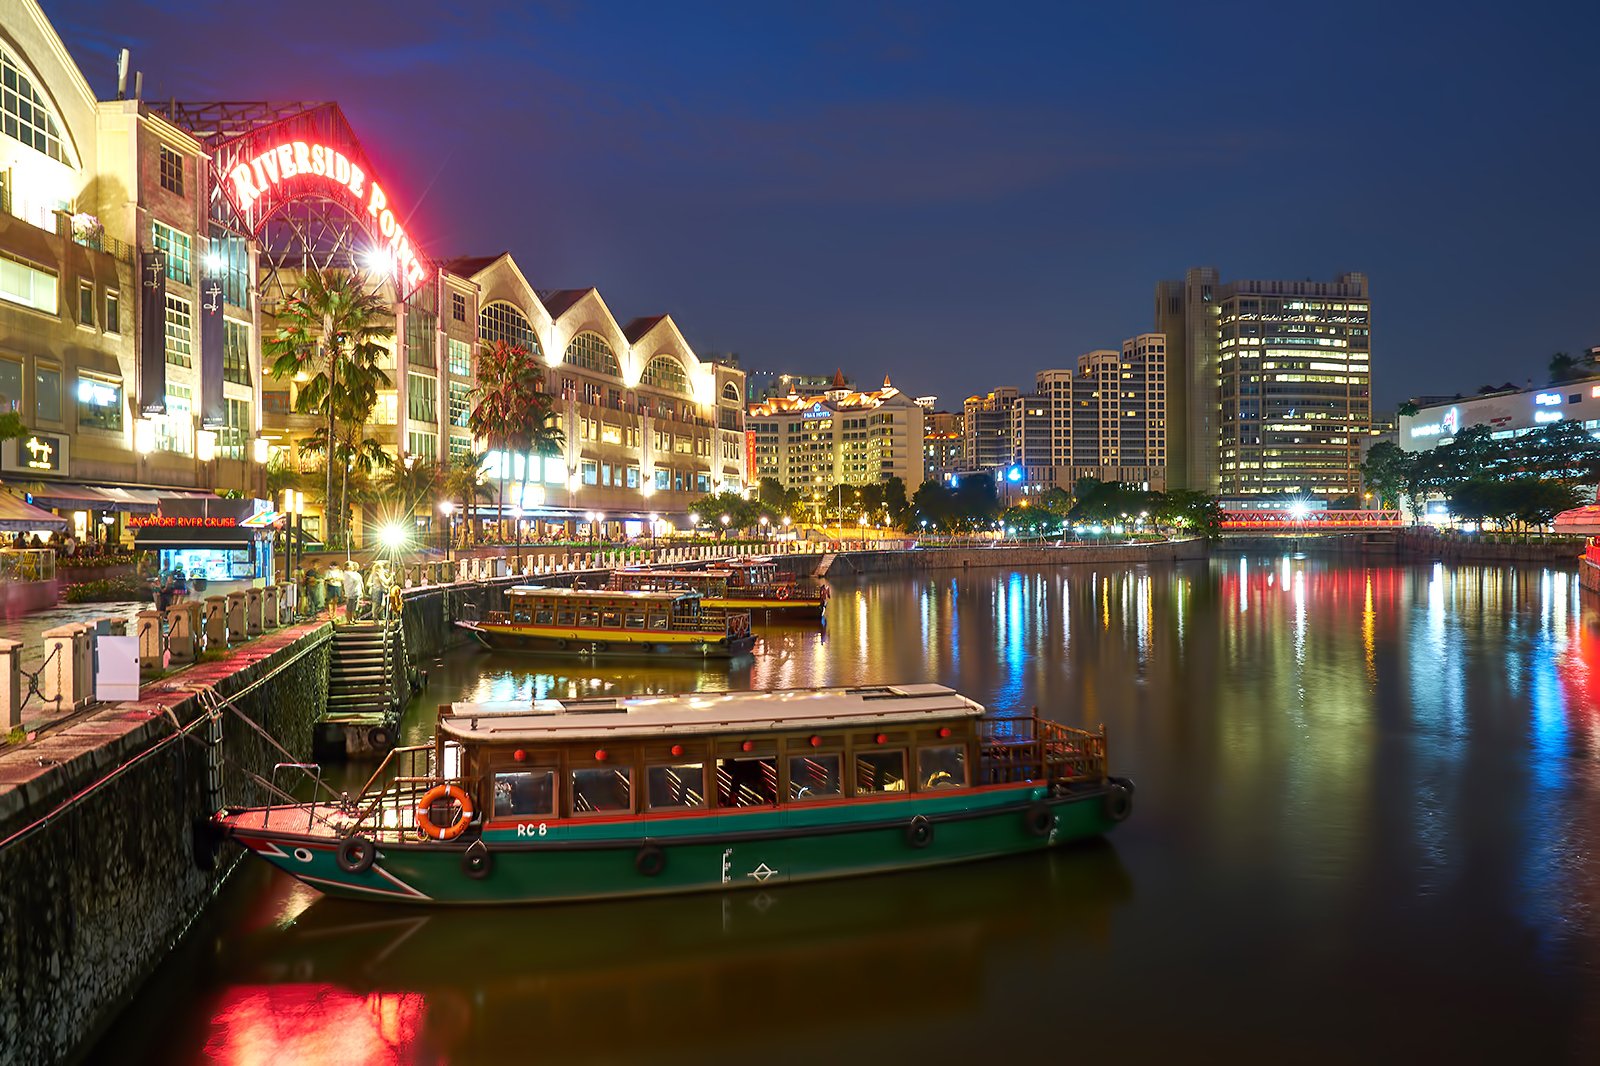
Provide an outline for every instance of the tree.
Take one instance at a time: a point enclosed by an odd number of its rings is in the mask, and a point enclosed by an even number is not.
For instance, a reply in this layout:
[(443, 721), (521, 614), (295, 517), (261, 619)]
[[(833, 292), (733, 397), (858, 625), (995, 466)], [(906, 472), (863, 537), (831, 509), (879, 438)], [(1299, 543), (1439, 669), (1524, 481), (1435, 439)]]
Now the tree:
[[(758, 507), (738, 492), (726, 491), (720, 493), (705, 495), (690, 506), (690, 513), (698, 517), (700, 526), (707, 527), (714, 533), (719, 530), (744, 530), (758, 523), (760, 515)], [(720, 521), (723, 514), (729, 515), (729, 522), (725, 525)]]
[[(377, 388), (388, 385), (387, 376), (377, 367), (386, 350), (379, 341), (394, 336), (388, 309), (378, 291), (367, 291), (364, 274), (329, 268), (309, 268), (302, 276), (300, 286), (280, 303), (277, 311), (278, 333), (263, 345), (264, 357), (271, 360), (271, 373), (275, 379), (291, 378), (298, 385), (295, 412), (324, 417), (323, 447), (337, 455), (338, 423), (359, 413), (362, 423), (371, 410), (370, 402), (363, 409), (360, 402), (370, 384), (374, 402)], [(335, 523), (327, 503), (333, 499), (333, 462), (325, 462), (323, 508), (329, 527), (324, 533), (331, 543)], [(346, 374), (354, 370), (354, 384), (357, 396), (346, 386)], [(339, 513), (342, 519), (345, 502), (341, 499)]]
[(430, 510), (444, 484), (445, 468), (436, 462), (425, 459), (414, 459), (391, 466), (383, 480), (386, 496), (393, 508), (389, 519), (410, 523), (419, 507)]
[(1548, 364), (1549, 379), (1552, 384), (1557, 384), (1586, 377), (1588, 373), (1581, 363), (1566, 352), (1556, 352), (1551, 357)]
[(492, 450), (501, 453), (498, 470), (501, 537), (507, 513), (505, 487), (513, 453), (524, 454), (524, 489), (531, 455), (543, 457), (559, 455), (566, 444), (564, 434), (555, 423), (552, 396), (542, 390), (542, 370), (535, 358), (525, 349), (501, 339), (483, 346), (478, 359), (477, 383), (472, 393), (473, 406), (468, 415), (468, 428)]
[(1361, 467), (1362, 480), (1367, 489), (1375, 493), (1383, 507), (1399, 508), (1402, 495), (1405, 491), (1412, 461), (1411, 456), (1392, 441), (1382, 441), (1371, 448)]
[(910, 516), (911, 508), (906, 492), (904, 480), (897, 476), (891, 476), (887, 481), (883, 482), (882, 493), (883, 506), (888, 524), (903, 529)]
[(476, 507), (479, 502), (486, 502), (493, 498), (485, 479), (484, 469), (488, 456), (484, 453), (469, 452), (452, 457), (442, 472), (441, 495), (452, 501), (459, 501), (469, 535), (475, 536)]
[(787, 488), (774, 477), (764, 477), (759, 480), (756, 495), (757, 503), (774, 519), (778, 519), (785, 515), (791, 515), (798, 512), (803, 503), (803, 497), (797, 489)]

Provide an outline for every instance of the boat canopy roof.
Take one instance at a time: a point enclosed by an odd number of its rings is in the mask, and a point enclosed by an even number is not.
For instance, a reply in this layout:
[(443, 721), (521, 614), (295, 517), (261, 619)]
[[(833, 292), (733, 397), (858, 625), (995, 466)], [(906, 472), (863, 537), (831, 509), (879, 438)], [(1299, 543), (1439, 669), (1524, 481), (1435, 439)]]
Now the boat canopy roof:
[(559, 599), (568, 598), (631, 601), (664, 602), (697, 598), (699, 593), (689, 589), (667, 590), (644, 590), (576, 589), (561, 587), (531, 586), (516, 586), (509, 590), (509, 595)]
[(1553, 526), (1554, 532), (1582, 536), (1600, 536), (1600, 505), (1588, 505), (1561, 512), (1554, 517)]
[(508, 742), (531, 743), (634, 736), (685, 735), (911, 725), (918, 722), (981, 717), (986, 708), (945, 686), (931, 683), (894, 686), (701, 693), (573, 700), (540, 699), (529, 703), (454, 703), (440, 716), (440, 733), (468, 743)]

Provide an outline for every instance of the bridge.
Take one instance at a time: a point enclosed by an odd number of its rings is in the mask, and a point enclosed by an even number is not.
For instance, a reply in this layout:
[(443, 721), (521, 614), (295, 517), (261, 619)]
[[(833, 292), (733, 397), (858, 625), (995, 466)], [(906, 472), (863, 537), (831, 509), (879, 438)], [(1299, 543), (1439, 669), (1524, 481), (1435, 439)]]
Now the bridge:
[(1298, 535), (1341, 532), (1386, 533), (1399, 531), (1403, 526), (1400, 510), (1327, 510), (1305, 511), (1275, 510), (1223, 510), (1221, 528), (1224, 533), (1246, 533), (1255, 535), (1288, 534)]

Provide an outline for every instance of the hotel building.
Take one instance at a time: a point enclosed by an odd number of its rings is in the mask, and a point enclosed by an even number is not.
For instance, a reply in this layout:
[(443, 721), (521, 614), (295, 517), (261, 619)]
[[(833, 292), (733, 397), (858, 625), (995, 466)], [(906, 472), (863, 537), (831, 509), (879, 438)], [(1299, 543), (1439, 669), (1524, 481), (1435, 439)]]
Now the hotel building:
[(1222, 283), (1216, 268), (1195, 268), (1180, 281), (1159, 281), (1155, 293), (1155, 328), (1167, 335), (1167, 375), (1171, 396), (1167, 453), (1174, 469), (1174, 485), (1231, 496), (1306, 495), (1328, 499), (1353, 498), (1360, 492), (1360, 446), (1370, 429), (1370, 299), (1366, 276), (1348, 272), (1331, 282), (1251, 280)]
[(925, 414), (924, 435), (924, 465), (923, 480), (928, 481), (943, 481), (946, 474), (962, 470), (964, 415), (960, 412), (929, 411)]
[(844, 485), (860, 485), (900, 477), (909, 496), (923, 482), (924, 409), (885, 379), (881, 389), (867, 393), (850, 389), (842, 374), (836, 374), (830, 388), (819, 394), (768, 399), (749, 408), (748, 422), (753, 438), (754, 478), (773, 477), (786, 487), (812, 492)]

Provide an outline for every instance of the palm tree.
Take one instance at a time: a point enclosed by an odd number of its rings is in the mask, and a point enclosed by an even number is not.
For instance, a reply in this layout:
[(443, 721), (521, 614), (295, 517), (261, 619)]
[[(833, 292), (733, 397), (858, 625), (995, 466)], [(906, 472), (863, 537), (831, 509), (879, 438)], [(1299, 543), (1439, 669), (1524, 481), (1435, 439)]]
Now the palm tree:
[[(468, 415), (468, 426), (476, 437), (503, 456), (498, 469), (501, 534), (504, 538), (505, 490), (510, 456), (514, 452), (543, 456), (559, 454), (565, 443), (564, 433), (554, 424), (553, 398), (542, 390), (542, 370), (536, 359), (525, 349), (502, 340), (484, 346), (480, 354), (473, 397), (474, 405)], [(523, 481), (525, 486), (528, 465), (525, 459)]]
[[(338, 421), (364, 421), (371, 409), (371, 401), (363, 409), (359, 403), (370, 385), (375, 403), (375, 389), (388, 385), (388, 377), (376, 366), (386, 351), (379, 342), (394, 335), (388, 308), (376, 290), (368, 291), (362, 274), (326, 268), (310, 268), (302, 275), (301, 286), (280, 304), (277, 315), (279, 326), (277, 335), (263, 345), (264, 357), (271, 359), (271, 373), (275, 379), (291, 378), (299, 385), (295, 412), (326, 417), (323, 447), (339, 438)], [(324, 501), (333, 499), (333, 463), (325, 462)], [(346, 374), (355, 373), (356, 396), (346, 386)], [(331, 508), (324, 506), (330, 529), (323, 531), (332, 540)], [(343, 518), (343, 500), (338, 511)]]
[(489, 488), (483, 481), (483, 467), (487, 460), (487, 453), (469, 453), (454, 457), (444, 470), (441, 493), (446, 498), (461, 501), (467, 528), (472, 530), (475, 520), (477, 503), (493, 498)]
[(410, 522), (419, 507), (431, 508), (433, 501), (437, 497), (445, 479), (445, 468), (435, 461), (426, 459), (409, 459), (403, 463), (395, 464), (389, 468), (384, 479), (385, 495), (395, 508), (389, 519)]

